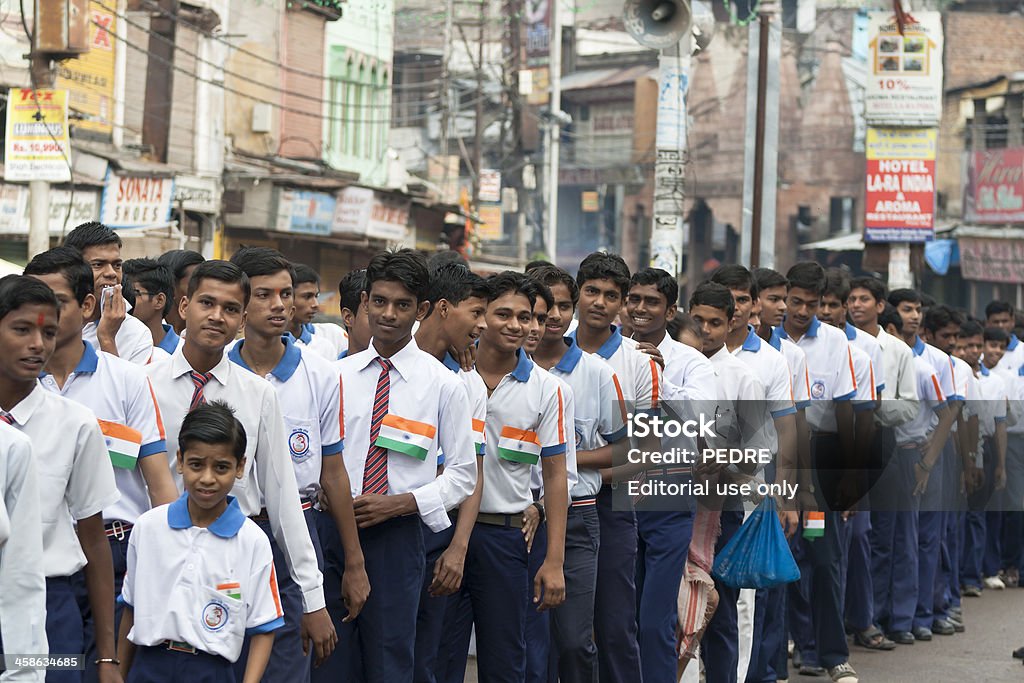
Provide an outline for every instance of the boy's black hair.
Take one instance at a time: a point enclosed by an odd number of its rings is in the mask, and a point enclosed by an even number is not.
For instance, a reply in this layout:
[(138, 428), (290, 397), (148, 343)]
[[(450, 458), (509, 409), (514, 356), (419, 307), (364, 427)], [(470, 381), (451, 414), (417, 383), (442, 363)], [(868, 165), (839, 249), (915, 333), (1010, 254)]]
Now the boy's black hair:
[(568, 290), (574, 310), (579, 300), (579, 288), (575, 279), (565, 270), (553, 265), (542, 265), (527, 270), (527, 274), (548, 286), (549, 288), (559, 284), (565, 285)]
[(820, 296), (824, 293), (826, 284), (826, 274), (824, 268), (818, 263), (811, 261), (803, 261), (792, 266), (786, 274), (786, 278), (789, 282), (789, 289), (798, 288), (813, 292)]
[(884, 330), (890, 323), (898, 333), (902, 333), (903, 324), (902, 317), (893, 304), (886, 302), (883, 310), (878, 318), (878, 325)]
[(86, 263), (80, 251), (76, 248), (65, 246), (60, 246), (35, 255), (24, 269), (24, 274), (38, 276), (58, 273), (63, 276), (79, 306), (83, 304), (87, 296), (94, 293), (94, 278), (91, 267)]
[[(166, 301), (162, 314), (164, 318), (175, 304), (174, 297), (174, 279), (169, 267), (149, 258), (139, 258), (125, 261), (123, 265), (124, 279), (134, 284), (141, 285), (151, 296), (163, 292)], [(136, 294), (133, 288), (130, 293), (131, 297), (129, 301), (134, 307)], [(126, 300), (130, 296), (125, 294)]]
[(527, 276), (535, 291), (534, 300), (535, 298), (534, 307), (537, 299), (543, 299), (546, 305), (547, 310), (550, 310), (554, 305), (554, 299), (549, 287), (545, 283), (538, 279), (533, 274), (527, 275)]
[(961, 326), (964, 321), (963, 316), (958, 312), (945, 305), (936, 305), (928, 308), (925, 312), (922, 318), (921, 327), (933, 334), (941, 329), (950, 325), (954, 325)]
[(623, 298), (627, 296), (630, 283), (630, 270), (620, 255), (601, 252), (594, 252), (585, 257), (580, 264), (577, 275), (577, 283), (580, 288), (589, 280), (607, 279), (619, 286)]
[(527, 263), (523, 271), (529, 274), (532, 270), (543, 267), (555, 266), (552, 262), (546, 260), (540, 259), (536, 259), (538, 260), (533, 260)]
[(185, 275), (188, 268), (199, 265), (206, 260), (200, 253), (190, 250), (177, 249), (165, 252), (157, 258), (157, 262), (168, 267), (171, 271), (175, 283), (178, 283)]
[(984, 328), (979, 322), (972, 320), (967, 320), (962, 323), (958, 336), (966, 338), (981, 335), (984, 333)]
[(22, 275), (8, 275), (0, 279), (0, 320), (21, 307), (27, 305), (50, 305), (57, 311), (58, 319), (60, 312), (60, 306), (55, 294), (46, 284), (33, 277)]
[(353, 312), (357, 311), (361, 301), (361, 294), (367, 290), (366, 277), (366, 269), (357, 269), (346, 274), (339, 283), (340, 308), (349, 310)]
[(703, 282), (696, 288), (689, 301), (689, 308), (691, 312), (695, 306), (709, 306), (726, 312), (727, 318), (731, 320), (735, 312), (735, 302), (729, 287), (713, 282)]
[(72, 247), (82, 251), (89, 247), (116, 244), (119, 248), (123, 246), (120, 237), (111, 229), (98, 221), (92, 221), (78, 225), (64, 237), (64, 246)]
[(431, 310), (428, 316), (432, 313), (434, 307), (440, 300), (444, 299), (454, 306), (458, 306), (461, 302), (471, 297), (479, 297), (489, 302), (491, 298), (491, 289), (484, 278), (472, 272), (466, 266), (453, 262), (442, 266), (432, 273), (427, 298), (431, 305)]
[(678, 312), (672, 319), (667, 322), (666, 330), (672, 339), (676, 340), (681, 332), (685, 330), (690, 332), (701, 339), (702, 331), (700, 326), (688, 313)]
[(321, 284), (321, 279), (319, 273), (310, 266), (304, 264), (294, 263), (293, 266), (294, 273), (293, 284), (296, 287), (301, 284), (314, 283), (319, 288)]
[(666, 298), (667, 306), (678, 305), (678, 283), (672, 275), (663, 269), (648, 267), (635, 272), (630, 279), (630, 287), (637, 285), (654, 285), (660, 293)]
[(744, 266), (736, 264), (726, 264), (718, 267), (710, 276), (709, 281), (720, 284), (731, 290), (748, 291), (752, 300), (757, 301), (760, 289), (754, 275)]
[(389, 281), (399, 283), (416, 297), (417, 303), (421, 303), (427, 299), (430, 285), (430, 276), (426, 260), (420, 252), (407, 248), (395, 251), (381, 252), (375, 255), (370, 261), (366, 270), (366, 292), (369, 293), (374, 282), (381, 281)]
[(924, 292), (920, 292), (922, 308), (926, 309), (935, 305), (936, 305), (937, 301), (934, 297)]
[(826, 282), (824, 294), (829, 294), (836, 297), (844, 306), (849, 297), (851, 286), (848, 275), (840, 269), (830, 268), (826, 273)]
[(205, 444), (228, 445), (236, 461), (241, 461), (246, 451), (247, 439), (244, 428), (230, 407), (222, 401), (211, 401), (200, 405), (188, 412), (184, 418), (178, 437), (179, 449), (182, 456), (196, 444)]
[(492, 301), (510, 293), (523, 295), (529, 300), (531, 309), (535, 304), (539, 290), (535, 281), (525, 274), (514, 271), (505, 271), (491, 276), (487, 280), (493, 295)]
[(766, 289), (782, 286), (788, 288), (789, 282), (784, 275), (773, 269), (760, 267), (754, 269), (752, 273), (753, 280), (757, 287), (759, 293)]
[(998, 314), (1007, 313), (1012, 317), (1014, 316), (1014, 307), (1009, 302), (1000, 300), (994, 300), (985, 306), (985, 313), (986, 319)]
[(897, 307), (902, 303), (906, 302), (913, 303), (922, 303), (922, 299), (920, 295), (916, 290), (908, 288), (903, 288), (891, 291), (888, 296), (888, 301), (893, 307)]
[(984, 341), (993, 341), (1001, 343), (1005, 346), (1008, 346), (1010, 339), (1009, 333), (1001, 328), (993, 327), (985, 327), (983, 331), (983, 337)]
[(208, 260), (198, 265), (190, 278), (187, 291), (187, 297), (192, 298), (198, 289), (203, 279), (213, 279), (228, 284), (239, 284), (243, 290), (243, 306), (247, 306), (251, 295), (251, 288), (248, 276), (239, 266), (228, 261), (220, 260)]
[(439, 269), (444, 266), (453, 263), (468, 267), (468, 263), (464, 257), (456, 251), (448, 249), (433, 253), (427, 259), (427, 267), (431, 277)]
[(293, 288), (296, 283), (296, 271), (291, 262), (280, 252), (274, 249), (265, 247), (242, 247), (231, 256), (230, 262), (240, 268), (247, 275), (250, 280), (255, 277), (268, 276), (284, 271), (288, 272)]
[(864, 276), (855, 278), (850, 281), (850, 290), (859, 288), (867, 290), (875, 300), (876, 302), (884, 302), (886, 298), (886, 286), (880, 279), (869, 276)]

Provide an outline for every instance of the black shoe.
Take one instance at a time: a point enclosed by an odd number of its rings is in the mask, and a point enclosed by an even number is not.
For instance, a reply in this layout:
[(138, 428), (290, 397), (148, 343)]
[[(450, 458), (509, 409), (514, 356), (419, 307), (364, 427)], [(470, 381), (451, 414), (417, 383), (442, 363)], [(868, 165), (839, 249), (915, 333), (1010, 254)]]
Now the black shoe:
[(927, 628), (921, 627), (917, 627), (913, 629), (912, 634), (917, 641), (925, 641), (923, 642), (931, 641), (933, 635), (931, 630)]
[[(899, 645), (913, 645), (915, 641), (915, 637), (914, 634), (908, 631), (899, 631), (895, 632), (890, 632), (886, 634), (887, 638)], [(1024, 658), (1024, 648), (1021, 648), (1022, 654), (1022, 658)]]
[(821, 677), (826, 676), (829, 672), (824, 668), (819, 666), (805, 665), (800, 667), (799, 672), (799, 676), (812, 677)]
[(948, 619), (939, 619), (934, 621), (931, 630), (933, 634), (946, 636), (953, 635), (956, 631), (954, 626)]
[(799, 670), (802, 666), (802, 656), (798, 648), (794, 648), (792, 655), (792, 659), (793, 669)]
[(1024, 660), (1024, 646), (1021, 647), (1014, 650), (1012, 654), (1013, 658), (1020, 659)]
[(950, 615), (948, 621), (953, 626), (956, 633), (964, 633), (966, 629), (962, 619)]

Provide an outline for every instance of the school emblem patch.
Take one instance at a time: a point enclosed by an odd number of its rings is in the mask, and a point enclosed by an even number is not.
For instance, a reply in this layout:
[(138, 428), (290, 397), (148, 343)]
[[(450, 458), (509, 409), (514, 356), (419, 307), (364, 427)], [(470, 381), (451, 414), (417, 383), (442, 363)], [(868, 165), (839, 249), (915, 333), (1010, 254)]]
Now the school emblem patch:
[(575, 431), (575, 445), (578, 450), (581, 446), (583, 438), (583, 433), (577, 426), (574, 431)]
[(289, 445), (291, 456), (296, 460), (300, 461), (306, 459), (310, 454), (310, 441), (308, 432), (303, 429), (295, 429), (291, 434), (289, 438)]
[(226, 606), (222, 602), (214, 600), (207, 603), (202, 612), (202, 618), (203, 626), (207, 631), (216, 632), (222, 629), (227, 623), (229, 619), (229, 612)]
[(810, 393), (811, 398), (817, 400), (824, 398), (825, 394), (825, 385), (823, 381), (819, 380), (815, 380), (811, 386)]

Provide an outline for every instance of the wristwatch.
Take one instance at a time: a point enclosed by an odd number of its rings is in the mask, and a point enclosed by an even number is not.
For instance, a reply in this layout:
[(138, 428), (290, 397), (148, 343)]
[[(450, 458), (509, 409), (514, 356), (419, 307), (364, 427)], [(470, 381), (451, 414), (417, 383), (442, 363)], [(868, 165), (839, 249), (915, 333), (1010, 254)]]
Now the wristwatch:
[(546, 515), (544, 507), (540, 502), (533, 502), (532, 506), (536, 508), (540, 516), (540, 522), (542, 523), (546, 520)]

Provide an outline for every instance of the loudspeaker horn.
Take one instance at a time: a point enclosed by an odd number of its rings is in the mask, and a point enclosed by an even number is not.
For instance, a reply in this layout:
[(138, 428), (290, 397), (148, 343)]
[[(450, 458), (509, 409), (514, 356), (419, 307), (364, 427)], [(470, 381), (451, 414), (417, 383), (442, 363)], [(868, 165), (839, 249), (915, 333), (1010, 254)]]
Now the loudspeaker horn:
[(624, 7), (623, 17), (625, 28), (630, 35), (642, 46), (653, 49), (664, 49), (676, 45), (690, 28), (691, 13), (689, 0), (626, 0)]
[(703, 0), (692, 0), (692, 22), (691, 26), (692, 38), (692, 45), (691, 54), (696, 55), (706, 49), (711, 42), (715, 34), (716, 24), (714, 14), (710, 3)]

